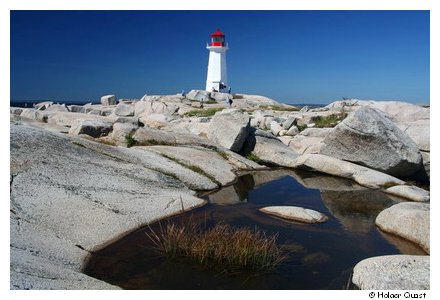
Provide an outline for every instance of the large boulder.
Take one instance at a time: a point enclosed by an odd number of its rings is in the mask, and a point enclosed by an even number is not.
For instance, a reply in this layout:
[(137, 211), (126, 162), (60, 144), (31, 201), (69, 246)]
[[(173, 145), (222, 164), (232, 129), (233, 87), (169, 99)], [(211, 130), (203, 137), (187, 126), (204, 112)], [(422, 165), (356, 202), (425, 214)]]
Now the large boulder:
[(421, 247), (428, 253), (430, 252), (430, 204), (426, 203), (410, 202), (401, 202), (383, 211), (376, 217), (376, 225), (382, 230), (394, 234), (411, 241), (417, 244)]
[(112, 123), (101, 120), (96, 120), (78, 119), (72, 126), (69, 131), (69, 134), (74, 135), (86, 134), (92, 137), (97, 138), (108, 135), (112, 130)]
[(144, 113), (139, 116), (139, 122), (140, 122), (146, 126), (153, 128), (159, 129), (164, 127), (168, 125), (168, 122), (172, 120), (173, 118), (167, 115), (157, 113), (147, 114), (149, 113)]
[(421, 168), (422, 162), (422, 157), (415, 143), (381, 112), (375, 109), (367, 107), (361, 107), (355, 112), (351, 114), (333, 129), (325, 138), (319, 153), (355, 163), (395, 176), (402, 177), (409, 176), (417, 172)]
[(102, 96), (101, 99), (101, 103), (103, 106), (116, 105), (116, 100), (115, 95), (105, 95), (107, 96)]
[(103, 117), (99, 115), (93, 115), (81, 113), (60, 112), (56, 112), (48, 116), (47, 121), (47, 123), (54, 124), (58, 125), (59, 126), (71, 127), (77, 120), (81, 119), (100, 120), (104, 120), (104, 117)]
[(228, 101), (228, 100), (233, 98), (233, 96), (231, 94), (218, 92), (211, 92), (209, 96), (211, 97), (209, 98), (216, 100), (218, 102), (224, 102)]
[(222, 146), (235, 152), (239, 152), (248, 136), (250, 128), (250, 116), (235, 109), (228, 109), (216, 113), (212, 119), (211, 124), (210, 124), (207, 137), (214, 142)]
[(118, 116), (121, 116), (125, 117), (134, 116), (135, 108), (134, 110), (134, 105), (122, 103), (119, 103), (116, 107), (114, 111), (114, 114)]
[(138, 126), (131, 123), (119, 123), (119, 122), (113, 124), (113, 129), (111, 133), (111, 137), (113, 141), (114, 141), (116, 145), (127, 146), (131, 146), (129, 141), (129, 137), (135, 132), (138, 127)]
[(140, 101), (135, 104), (135, 115), (137, 116), (153, 114), (158, 114), (171, 115), (175, 114), (179, 110), (179, 106), (175, 103), (169, 103), (158, 100), (151, 99), (148, 101)]
[(298, 156), (294, 151), (285, 145), (278, 139), (270, 133), (259, 130), (252, 130), (247, 139), (243, 148), (242, 152), (245, 156), (250, 154), (256, 158), (260, 162), (270, 165), (286, 167), (293, 167), (295, 160)]
[(361, 261), (354, 267), (353, 272), (352, 282), (363, 290), (425, 290), (430, 289), (430, 256), (400, 255), (387, 255), (368, 258)]
[(176, 143), (175, 137), (172, 133), (163, 131), (161, 130), (148, 127), (141, 127), (137, 129), (133, 136), (134, 141), (138, 145), (171, 145)]
[(209, 100), (210, 96), (211, 93), (207, 91), (201, 90), (192, 90), (186, 94), (186, 98), (195, 101), (201, 101), (201, 100), (205, 101)]

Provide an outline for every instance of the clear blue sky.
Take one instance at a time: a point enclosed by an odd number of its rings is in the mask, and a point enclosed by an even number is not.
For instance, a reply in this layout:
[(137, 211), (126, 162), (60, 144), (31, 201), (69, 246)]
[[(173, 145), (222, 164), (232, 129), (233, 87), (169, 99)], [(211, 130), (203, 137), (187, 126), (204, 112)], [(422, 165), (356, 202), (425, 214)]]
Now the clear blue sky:
[(139, 98), (144, 94), (174, 94), (182, 90), (203, 89), (205, 85), (208, 57), (206, 46), (210, 34), (219, 28), (225, 33), (230, 49), (227, 54), (228, 78), (233, 92), (265, 95), (279, 101), (289, 103), (327, 103), (345, 97), (382, 100), (399, 100), (416, 103), (429, 103), (429, 50), (429, 11), (11, 11), (11, 100), (51, 99), (57, 101), (96, 101), (104, 94), (116, 94), (117, 98)]

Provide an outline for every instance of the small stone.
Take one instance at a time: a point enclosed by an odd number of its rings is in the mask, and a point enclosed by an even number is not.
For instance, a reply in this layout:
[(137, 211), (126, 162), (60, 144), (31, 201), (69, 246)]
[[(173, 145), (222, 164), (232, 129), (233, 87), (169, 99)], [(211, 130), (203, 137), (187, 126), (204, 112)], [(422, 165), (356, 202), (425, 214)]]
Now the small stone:
[(414, 186), (402, 185), (397, 185), (384, 190), (385, 193), (404, 198), (412, 201), (421, 202), (426, 202), (430, 200), (430, 195), (429, 191), (427, 191), (418, 187)]
[(290, 206), (272, 206), (268, 207), (260, 208), (260, 211), (270, 215), (273, 215), (285, 219), (305, 223), (322, 223), (327, 221), (328, 217), (321, 213), (314, 210), (308, 209), (302, 207)]

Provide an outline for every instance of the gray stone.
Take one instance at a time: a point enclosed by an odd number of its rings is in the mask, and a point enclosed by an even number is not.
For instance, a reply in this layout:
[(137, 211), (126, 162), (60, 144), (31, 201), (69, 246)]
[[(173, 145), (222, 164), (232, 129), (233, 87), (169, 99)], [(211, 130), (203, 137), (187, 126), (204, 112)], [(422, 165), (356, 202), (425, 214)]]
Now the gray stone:
[(158, 129), (162, 128), (168, 125), (168, 123), (173, 119), (168, 116), (163, 114), (154, 113), (150, 114), (145, 112), (139, 116), (139, 122), (140, 122), (146, 126), (153, 128)]
[(186, 98), (195, 101), (200, 101), (202, 100), (207, 101), (210, 97), (210, 92), (202, 90), (192, 90), (186, 94)]
[(290, 127), (288, 131), (287, 131), (285, 135), (290, 136), (294, 136), (298, 134), (299, 134), (299, 129), (294, 125)]
[(216, 113), (212, 119), (209, 129), (207, 137), (214, 142), (222, 146), (235, 152), (239, 152), (241, 149), (249, 133), (250, 127), (250, 119), (249, 115), (243, 113), (238, 110), (231, 109), (229, 110), (224, 110)]
[(288, 130), (294, 125), (295, 125), (296, 121), (296, 117), (292, 116), (289, 117), (284, 121), (282, 125), (283, 127), (283, 129)]
[(383, 211), (376, 217), (376, 225), (383, 231), (394, 234), (411, 241), (419, 245), (429, 254), (430, 250), (430, 204), (426, 203), (410, 202), (401, 202)]
[(177, 147), (169, 146), (150, 146), (148, 149), (164, 155), (169, 158), (173, 159), (177, 162), (192, 169), (198, 170), (203, 175), (217, 182), (222, 186), (224, 186), (234, 182), (237, 177), (233, 171), (233, 166), (228, 163), (228, 161), (212, 150), (202, 148), (175, 146)]
[(114, 114), (118, 116), (121, 116), (125, 117), (134, 116), (135, 108), (134, 110), (134, 105), (122, 103), (119, 103), (116, 107), (114, 111)]
[(430, 151), (430, 120), (419, 120), (411, 123), (398, 124), (398, 127), (410, 137), (415, 143), (420, 150), (425, 151)]
[(57, 112), (69, 112), (69, 111), (68, 107), (64, 104), (53, 104), (51, 105), (45, 109), (46, 111)]
[(108, 135), (112, 130), (112, 123), (101, 120), (96, 120), (78, 119), (72, 126), (69, 131), (69, 134), (76, 135), (85, 134), (95, 138), (97, 138)]
[(302, 107), (299, 112), (302, 113), (304, 113), (310, 110), (309, 106), (305, 105), (307, 106)]
[(130, 123), (115, 123), (114, 122), (112, 131), (110, 136), (113, 141), (114, 141), (116, 145), (120, 145), (125, 146), (127, 145), (127, 137), (132, 135), (138, 128), (138, 126)]
[(284, 128), (278, 123), (279, 122), (273, 121), (270, 123), (270, 127), (271, 131), (275, 136), (279, 135), (280, 131)]
[[(10, 243), (11, 289), (109, 289), (115, 287), (81, 273), (88, 252), (100, 249), (103, 245), (159, 218), (178, 213), (184, 206), (185, 210), (201, 205), (203, 200), (196, 198), (178, 179), (127, 160), (131, 153), (137, 152), (131, 149), (104, 145), (78, 138), (24, 125), (16, 125), (11, 123), (10, 202), (11, 230)], [(158, 164), (164, 165), (164, 161), (156, 160)], [(186, 174), (191, 172), (185, 168)]]
[(420, 202), (426, 202), (430, 200), (430, 196), (429, 191), (419, 188), (415, 186), (403, 185), (398, 185), (385, 189), (384, 192), (386, 193), (413, 201)]
[(51, 106), (52, 104), (53, 106), (53, 101), (43, 101), (45, 102), (41, 102), (34, 105), (34, 108), (37, 110), (44, 110)]
[(23, 118), (31, 119), (32, 120), (36, 120), (36, 110), (31, 108), (24, 108), (20, 114), (20, 117)]
[(267, 214), (272, 215), (285, 219), (298, 222), (305, 223), (322, 223), (327, 221), (328, 217), (321, 213), (314, 210), (308, 209), (302, 207), (290, 206), (270, 206), (259, 209), (262, 212)]
[(353, 272), (352, 282), (363, 290), (430, 290), (430, 256), (400, 255), (387, 255), (368, 258), (361, 261), (354, 267)]
[(49, 118), (55, 114), (57, 112), (53, 111), (49, 111), (49, 109), (45, 110), (37, 110), (35, 113), (35, 119), (38, 121), (47, 123)]
[(421, 155), (417, 147), (411, 139), (379, 111), (368, 107), (361, 107), (355, 112), (351, 114), (339, 124), (328, 134), (324, 140), (324, 144), (321, 148), (321, 153), (333, 157), (363, 165), (370, 168), (395, 176), (403, 177), (411, 175), (415, 173), (420, 169), (422, 160)]
[(205, 98), (205, 102), (206, 101), (210, 98), (213, 99), (218, 102), (223, 102), (228, 101), (228, 100), (233, 98), (231, 94), (218, 92), (211, 92), (209, 96), (209, 98)]
[(171, 145), (176, 144), (176, 138), (172, 133), (148, 127), (141, 127), (137, 129), (133, 137), (139, 145)]
[(77, 105), (69, 105), (68, 108), (70, 112), (79, 113), (85, 113), (86, 111), (86, 110), (85, 106)]
[(116, 105), (116, 99), (115, 95), (106, 95), (101, 97), (101, 101), (100, 101), (103, 106)]
[(397, 178), (391, 176), (356, 164), (320, 154), (304, 154), (297, 158), (292, 165), (293, 168), (298, 168), (312, 171), (316, 171), (335, 176), (351, 179), (363, 186), (375, 189), (392, 185), (403, 185), (405, 182)]
[(300, 132), (301, 135), (309, 137), (316, 137), (325, 138), (332, 130), (332, 128), (307, 128)]
[(18, 116), (22, 113), (23, 109), (18, 107), (10, 107), (10, 114), (16, 115)]
[(262, 162), (268, 164), (278, 166), (289, 167), (293, 167), (295, 159), (299, 156), (295, 152), (285, 145), (280, 140), (275, 137), (270, 133), (266, 133), (260, 130), (258, 130), (251, 133), (248, 137), (243, 148), (243, 154), (251, 153), (258, 157)]
[(301, 134), (296, 134), (290, 141), (288, 145), (292, 150), (301, 155), (304, 154), (319, 154), (322, 146), (323, 146), (323, 142), (324, 138), (321, 137), (305, 136)]
[(80, 113), (61, 112), (57, 112), (48, 116), (47, 123), (51, 124), (55, 124), (59, 126), (72, 127), (75, 122), (80, 119), (97, 120), (105, 120), (105, 118), (101, 116), (97, 115), (92, 115)]

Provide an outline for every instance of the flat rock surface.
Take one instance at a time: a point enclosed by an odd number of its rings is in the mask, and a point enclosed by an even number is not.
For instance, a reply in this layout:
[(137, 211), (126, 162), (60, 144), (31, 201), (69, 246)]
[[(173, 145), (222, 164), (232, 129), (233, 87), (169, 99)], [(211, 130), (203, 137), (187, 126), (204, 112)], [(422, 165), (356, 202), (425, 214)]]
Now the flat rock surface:
[[(80, 144), (72, 137), (29, 126), (11, 124), (11, 139), (10, 143), (11, 155), (10, 205), (11, 215), (11, 289), (31, 289), (110, 288), (110, 286), (80, 273), (81, 264), (87, 256), (89, 251), (95, 250), (126, 233), (162, 217), (180, 212), (183, 206), (185, 210), (202, 205), (204, 201), (193, 196), (193, 192), (187, 189), (182, 182), (171, 176), (124, 160), (117, 147), (98, 145), (108, 150), (105, 154), (88, 148)], [(86, 141), (91, 144), (97, 143)]]
[(402, 202), (382, 211), (376, 218), (376, 225), (383, 231), (394, 234), (411, 241), (417, 244), (421, 247), (428, 253), (430, 252), (430, 204), (426, 203), (410, 202)]
[(202, 171), (202, 175), (206, 174), (214, 179), (223, 186), (233, 182), (237, 177), (233, 171), (233, 167), (228, 161), (212, 150), (197, 147), (167, 146), (150, 146), (148, 149), (164, 155), (183, 165), (194, 166)]
[(293, 167), (312, 171), (316, 171), (332, 175), (351, 179), (361, 185), (371, 188), (375, 188), (375, 189), (390, 185), (403, 185), (404, 181), (386, 174), (349, 162), (335, 158), (319, 154), (306, 154), (298, 157), (293, 164)]
[(390, 255), (388, 256), (381, 256), (365, 259), (360, 262), (354, 267), (353, 272), (352, 282), (363, 290), (425, 290), (430, 289), (430, 256), (400, 255)]
[(328, 217), (321, 213), (314, 210), (308, 209), (302, 207), (290, 206), (271, 206), (269, 207), (265, 207), (260, 209), (261, 212), (283, 218), (284, 219), (305, 223), (321, 223), (327, 221)]

